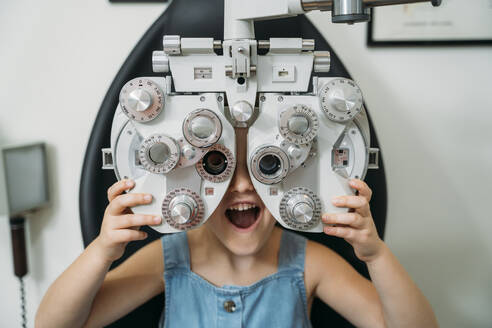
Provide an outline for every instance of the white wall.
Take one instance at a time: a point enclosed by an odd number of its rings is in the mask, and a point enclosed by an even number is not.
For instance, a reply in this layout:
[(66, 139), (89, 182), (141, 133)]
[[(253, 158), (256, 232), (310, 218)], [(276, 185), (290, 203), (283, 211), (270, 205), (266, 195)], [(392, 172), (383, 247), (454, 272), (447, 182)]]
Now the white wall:
[[(490, 95), (492, 80), (492, 48), (484, 47), (376, 49), (367, 49), (365, 45), (365, 26), (334, 26), (329, 23), (329, 14), (315, 13), (310, 16), (330, 42), (364, 92), (384, 153), (389, 192), (389, 206), (387, 236), (388, 243), (430, 300), (435, 309), (442, 327), (489, 327), (492, 320), (492, 239), (487, 237), (492, 228), (490, 209), (492, 148), (488, 143), (492, 138), (492, 101)], [(0, 2), (0, 137), (1, 143), (43, 140), (48, 143), (54, 202), (52, 208), (29, 220), (29, 274), (26, 278), (28, 298), (28, 321), (32, 327), (34, 314), (43, 294), (51, 282), (83, 251), (78, 214), (78, 192), (81, 167), (87, 141), (100, 103), (118, 69), (137, 40), (164, 9), (164, 5), (111, 5), (106, 0), (64, 1), (5, 0)], [(6, 218), (0, 218), (0, 248), (2, 292), (0, 299), (0, 327), (19, 327), (18, 285), (13, 275), (9, 232)]]
[[(28, 140), (42, 140), (48, 143), (50, 168), (53, 177), (52, 186), (54, 199), (52, 208), (29, 220), (29, 273), (26, 277), (28, 320), (29, 326), (33, 327), (35, 311), (45, 291), (53, 281), (83, 250), (78, 211), (78, 196), (80, 175), (86, 146), (97, 112), (109, 85), (129, 53), (146, 30), (164, 10), (164, 4), (122, 5), (110, 4), (108, 0), (2, 0), (0, 4), (0, 96), (2, 102), (0, 113), (0, 143), (22, 142)], [(13, 274), (8, 220), (0, 217), (0, 280), (2, 284), (0, 300), (0, 327), (19, 327), (20, 309), (19, 303), (18, 284)]]
[(329, 18), (321, 12), (308, 15), (333, 47), (363, 91), (383, 150), (388, 186), (388, 220), (386, 232), (386, 241), (431, 302), (442, 327), (491, 327), (492, 320), (492, 240), (489, 236), (492, 229), (491, 199), (492, 135), (492, 47), (387, 48), (369, 49), (365, 46), (366, 25), (351, 26), (331, 24)]

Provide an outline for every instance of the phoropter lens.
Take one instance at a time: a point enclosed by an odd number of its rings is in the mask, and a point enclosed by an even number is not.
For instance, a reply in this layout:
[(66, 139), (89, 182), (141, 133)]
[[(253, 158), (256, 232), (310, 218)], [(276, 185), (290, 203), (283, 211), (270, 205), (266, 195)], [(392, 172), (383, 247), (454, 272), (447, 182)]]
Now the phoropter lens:
[(203, 158), (203, 166), (206, 172), (213, 175), (218, 175), (225, 171), (227, 167), (227, 159), (225, 155), (221, 152), (217, 151), (209, 151)]
[(289, 157), (283, 149), (277, 146), (271, 145), (266, 145), (255, 149), (250, 158), (250, 169), (254, 178), (261, 183), (266, 184), (275, 184), (279, 183), (288, 175), (290, 166)]
[(274, 155), (268, 154), (260, 159), (259, 164), (259, 168), (261, 172), (265, 175), (272, 175), (276, 173), (281, 167), (281, 163), (279, 158), (278, 157)]
[(166, 144), (162, 143), (157, 143), (153, 145), (152, 145), (150, 149), (149, 150), (149, 156), (152, 162), (156, 164), (161, 164), (165, 162), (169, 158), (170, 154), (170, 150), (168, 146)]

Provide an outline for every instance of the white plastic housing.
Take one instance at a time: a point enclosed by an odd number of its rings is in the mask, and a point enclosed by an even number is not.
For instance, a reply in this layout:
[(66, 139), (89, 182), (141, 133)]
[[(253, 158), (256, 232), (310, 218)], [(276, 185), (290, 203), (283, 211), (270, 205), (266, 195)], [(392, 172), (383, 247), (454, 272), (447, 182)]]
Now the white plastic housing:
[[(322, 206), (321, 213), (329, 213), (346, 212), (346, 209), (335, 207), (330, 200), (335, 196), (352, 195), (353, 191), (348, 184), (348, 178), (363, 178), (366, 172), (368, 159), (366, 147), (369, 143), (368, 122), (365, 113), (358, 116), (356, 121), (345, 123), (337, 123), (328, 119), (321, 108), (318, 96), (308, 95), (284, 95), (269, 93), (261, 95), (264, 101), (260, 102), (260, 116), (250, 129), (248, 135), (248, 166), (254, 187), (266, 206), (279, 223), (290, 229), (294, 229), (282, 220), (279, 209), (280, 202), (284, 194), (295, 187), (305, 187), (313, 191), (320, 198)], [(311, 150), (311, 156), (299, 167), (288, 174), (280, 183), (269, 185), (260, 182), (252, 176), (250, 159), (252, 154), (258, 147), (266, 145), (279, 145), (284, 140), (277, 129), (278, 119), (278, 113), (285, 108), (297, 104), (302, 104), (308, 106), (318, 115), (319, 123), (319, 130), (316, 143)], [(332, 168), (332, 152), (334, 145), (350, 149), (349, 163), (345, 169), (346, 175), (335, 172)], [(306, 231), (313, 232), (321, 232), (323, 227), (321, 221), (316, 227)], [(322, 79), (321, 83), (328, 79)]]
[[(154, 134), (164, 134), (176, 140), (184, 139), (182, 128), (183, 121), (189, 113), (199, 108), (206, 108), (213, 111), (220, 118), (222, 125), (222, 133), (218, 143), (224, 145), (235, 155), (235, 131), (223, 114), (223, 95), (216, 93), (205, 93), (197, 95), (170, 95), (165, 92), (165, 78), (145, 77), (155, 82), (163, 89), (165, 95), (164, 108), (157, 118), (149, 122), (141, 123), (129, 120), (122, 112), (120, 106), (116, 109), (111, 132), (111, 147), (113, 151), (113, 157), (114, 169), (118, 180), (129, 178), (135, 180), (135, 187), (129, 192), (136, 193), (149, 193), (153, 195), (153, 200), (150, 205), (132, 207), (134, 213), (141, 214), (162, 215), (162, 203), (167, 193), (173, 189), (185, 187), (199, 194), (204, 204), (204, 217), (202, 224), (208, 219), (218, 205), (226, 191), (232, 176), (223, 182), (217, 183), (204, 180), (199, 176), (194, 165), (186, 167), (176, 167), (170, 172), (166, 174), (155, 174), (145, 170), (139, 165), (136, 153), (140, 147), (142, 140)], [(168, 233), (180, 231), (167, 224), (164, 220), (161, 225), (151, 227), (162, 233)], [(213, 195), (204, 191), (209, 188), (213, 188)]]

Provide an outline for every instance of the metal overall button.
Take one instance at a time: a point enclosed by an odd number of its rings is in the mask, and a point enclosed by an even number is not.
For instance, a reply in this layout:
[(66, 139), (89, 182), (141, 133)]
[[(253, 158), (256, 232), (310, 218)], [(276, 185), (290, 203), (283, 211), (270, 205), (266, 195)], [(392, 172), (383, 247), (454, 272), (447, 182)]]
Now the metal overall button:
[(224, 308), (227, 312), (231, 313), (235, 311), (236, 309), (236, 305), (232, 300), (228, 300), (224, 302)]

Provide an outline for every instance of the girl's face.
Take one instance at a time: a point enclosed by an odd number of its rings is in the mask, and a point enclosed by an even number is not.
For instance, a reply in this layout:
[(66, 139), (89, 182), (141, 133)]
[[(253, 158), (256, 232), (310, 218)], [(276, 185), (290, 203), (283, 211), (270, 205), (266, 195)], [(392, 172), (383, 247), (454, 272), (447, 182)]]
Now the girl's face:
[(250, 255), (255, 253), (261, 249), (272, 233), (276, 220), (266, 208), (261, 199), (255, 190), (250, 177), (247, 166), (247, 137), (248, 129), (244, 128), (236, 128), (236, 168), (232, 180), (226, 193), (218, 206), (205, 225), (218, 239), (228, 250), (237, 255)]

